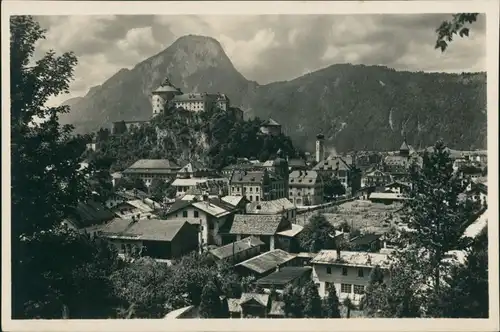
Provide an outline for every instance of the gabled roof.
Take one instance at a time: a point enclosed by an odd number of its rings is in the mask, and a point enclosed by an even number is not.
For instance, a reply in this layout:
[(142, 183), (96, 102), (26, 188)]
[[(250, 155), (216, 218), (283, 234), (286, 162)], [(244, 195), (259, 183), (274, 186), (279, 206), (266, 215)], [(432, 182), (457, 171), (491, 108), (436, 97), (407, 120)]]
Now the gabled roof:
[(231, 179), (231, 183), (254, 183), (259, 184), (263, 183), (265, 176), (266, 173), (263, 171), (242, 171), (236, 170), (232, 175)]
[(71, 222), (78, 228), (83, 228), (92, 226), (97, 224), (101, 224), (114, 218), (114, 212), (107, 208), (102, 204), (93, 200), (89, 200), (85, 202), (79, 202), (67, 219)]
[(381, 235), (371, 234), (364, 234), (366, 235), (361, 235), (355, 238), (350, 240), (350, 242), (354, 243), (356, 245), (369, 245), (375, 241), (379, 240), (381, 237)]
[(315, 171), (319, 171), (324, 170), (322, 171), (331, 170), (337, 170), (335, 169), (347, 171), (352, 169), (352, 168), (348, 161), (343, 158), (339, 156), (334, 156), (320, 162), (312, 169)]
[(190, 206), (192, 202), (190, 201), (180, 199), (176, 201), (172, 204), (167, 212), (167, 214), (171, 214), (184, 208)]
[(246, 303), (251, 301), (255, 301), (265, 307), (267, 307), (269, 300), (269, 294), (249, 293), (242, 293), (241, 297), (239, 302), (240, 306)]
[(180, 168), (176, 163), (167, 159), (141, 159), (137, 161), (123, 172), (129, 172), (133, 170), (158, 170), (163, 169), (172, 170), (176, 170)]
[(279, 231), (279, 227), (281, 222), (285, 218), (281, 215), (246, 215), (236, 214), (234, 218), (229, 234), (260, 235), (274, 235)]
[(281, 125), (277, 122), (271, 118), (269, 118), (269, 119), (263, 122), (262, 125), (262, 126), (266, 126), (281, 127)]
[(295, 224), (292, 224), (290, 229), (278, 232), (277, 234), (283, 236), (290, 237), (294, 237), (298, 235), (303, 230), (303, 226)]
[(256, 285), (277, 285), (282, 286), (286, 285), (290, 283), (296, 279), (301, 277), (305, 274), (311, 273), (312, 269), (311, 267), (293, 267), (283, 267), (278, 271), (272, 273), (256, 281)]
[(251, 202), (246, 205), (246, 213), (251, 214), (279, 214), (287, 211), (296, 209), (296, 207), (286, 198), (277, 199), (268, 201), (263, 201)]
[(401, 151), (409, 151), (410, 149), (405, 139), (399, 149)]
[(240, 252), (253, 248), (260, 246), (264, 244), (261, 240), (253, 236), (234, 242), (218, 248), (210, 250), (210, 253), (219, 259), (224, 259), (232, 256)]
[(255, 257), (249, 259), (236, 265), (237, 266), (241, 266), (260, 274), (270, 271), (283, 264), (290, 261), (295, 258), (295, 256), (287, 252), (280, 249), (274, 249), (276, 250), (266, 252), (262, 254)]
[(208, 167), (204, 165), (200, 162), (196, 161), (192, 161), (182, 167), (178, 172), (179, 173), (192, 173), (202, 171), (206, 171), (210, 170), (209, 167)]
[(377, 265), (384, 267), (388, 265), (389, 263), (387, 254), (375, 253), (362, 252), (350, 251), (341, 251), (340, 258), (337, 254), (337, 250), (321, 250), (314, 258), (310, 263), (317, 264), (321, 264), (342, 265), (346, 266), (367, 267), (374, 267)]
[(244, 196), (225, 196), (220, 199), (234, 207), (238, 206), (242, 200), (243, 201), (245, 199)]
[(102, 236), (109, 238), (116, 238), (136, 240), (163, 241), (172, 241), (180, 230), (188, 222), (184, 220), (171, 220), (149, 219), (145, 219), (134, 222), (130, 220), (122, 219), (115, 219), (101, 228)]

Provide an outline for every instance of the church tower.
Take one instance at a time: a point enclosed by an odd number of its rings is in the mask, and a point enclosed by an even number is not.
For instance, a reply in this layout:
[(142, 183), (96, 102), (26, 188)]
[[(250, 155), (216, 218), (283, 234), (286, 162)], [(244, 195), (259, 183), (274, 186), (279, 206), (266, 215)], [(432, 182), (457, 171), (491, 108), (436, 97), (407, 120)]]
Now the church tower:
[(152, 92), (152, 118), (161, 113), (165, 111), (165, 104), (173, 99), (176, 95), (180, 95), (183, 93), (173, 85), (167, 77), (163, 82), (157, 89)]
[(401, 146), (400, 147), (399, 151), (399, 155), (405, 157), (409, 157), (410, 150), (405, 137), (403, 142)]
[(324, 136), (323, 134), (319, 134), (317, 135), (316, 146), (316, 157), (315, 159), (317, 163), (318, 163), (324, 160), (325, 151), (324, 142)]

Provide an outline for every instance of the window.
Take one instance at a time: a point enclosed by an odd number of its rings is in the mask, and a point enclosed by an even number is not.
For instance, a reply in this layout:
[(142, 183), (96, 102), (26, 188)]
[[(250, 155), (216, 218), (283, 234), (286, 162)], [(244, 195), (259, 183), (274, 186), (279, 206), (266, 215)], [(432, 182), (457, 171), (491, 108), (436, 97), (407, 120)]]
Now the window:
[(348, 269), (345, 267), (343, 267), (342, 270), (342, 274), (343, 276), (347, 276), (348, 274)]
[(257, 192), (259, 192), (259, 188), (257, 186), (256, 191)]
[(250, 187), (249, 190), (251, 193), (253, 191), (253, 187)]
[(183, 217), (186, 218), (188, 217), (188, 212), (187, 211), (183, 211), (182, 214)]
[(364, 292), (364, 286), (362, 285), (354, 285), (354, 293), (357, 294), (363, 294)]
[(259, 201), (259, 196), (254, 197), (256, 198), (256, 201)]
[(250, 201), (253, 201), (253, 196), (250, 195), (249, 198)]
[(333, 273), (332, 272), (331, 267), (327, 267), (326, 269), (326, 273), (329, 274)]
[(334, 283), (329, 282), (325, 282), (325, 293), (328, 294), (328, 291), (333, 284)]
[(199, 217), (199, 211), (195, 210), (194, 213), (194, 217), (197, 218)]
[(364, 272), (362, 268), (359, 268), (358, 271), (358, 277), (362, 277), (360, 278), (364, 277)]
[(341, 284), (341, 293), (345, 293), (350, 294), (352, 291), (352, 284)]

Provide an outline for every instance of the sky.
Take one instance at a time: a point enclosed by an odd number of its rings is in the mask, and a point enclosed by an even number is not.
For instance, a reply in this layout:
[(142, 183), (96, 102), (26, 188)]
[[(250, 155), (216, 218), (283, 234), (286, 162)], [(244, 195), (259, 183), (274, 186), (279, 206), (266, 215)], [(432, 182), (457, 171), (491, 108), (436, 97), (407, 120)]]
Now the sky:
[(397, 70), (455, 72), (486, 71), (486, 24), (483, 16), (472, 26), (469, 38), (456, 38), (444, 54), (434, 48), (436, 37), (435, 30), (443, 20), (451, 18), (451, 14), (417, 14), (395, 15), (366, 14), (362, 15), (300, 15), (198, 16), (190, 15), (152, 16), (137, 15), (121, 16), (114, 15), (100, 16), (36, 16), (42, 27), (47, 30), (45, 39), (38, 43), (36, 57), (51, 49), (59, 53), (73, 50), (79, 60), (69, 94), (51, 99), (50, 104), (58, 104), (71, 97), (84, 96), (91, 87), (101, 84), (122, 68), (132, 68), (138, 63), (168, 47), (179, 37), (189, 34), (210, 36), (218, 40), (235, 66), (247, 79), (256, 81), (261, 84), (292, 79), (307, 73), (338, 63), (345, 63), (388, 66)]

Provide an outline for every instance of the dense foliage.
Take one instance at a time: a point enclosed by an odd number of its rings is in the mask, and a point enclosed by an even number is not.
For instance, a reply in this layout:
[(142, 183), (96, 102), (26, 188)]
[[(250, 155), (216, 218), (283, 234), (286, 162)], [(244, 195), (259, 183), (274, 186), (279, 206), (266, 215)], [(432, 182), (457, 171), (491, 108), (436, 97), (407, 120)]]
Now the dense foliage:
[(93, 184), (86, 179), (99, 180), (99, 174), (92, 171), (93, 167), (80, 170), (80, 156), (85, 149), (85, 138), (71, 135), (71, 126), (59, 126), (58, 119), (60, 114), (68, 111), (68, 107), (45, 107), (47, 99), (68, 91), (68, 85), (73, 75), (73, 69), (77, 60), (71, 52), (57, 57), (52, 50), (36, 61), (32, 60), (37, 41), (44, 38), (44, 32), (33, 18), (28, 16), (14, 16), (10, 18), (11, 38), (10, 43), (11, 59), (10, 63), (11, 81), (11, 143), (12, 153), (11, 184), (12, 286), (12, 318), (59, 318), (63, 317), (78, 318), (108, 318), (113, 300), (111, 288), (107, 278), (117, 266), (116, 254), (103, 243), (60, 228), (61, 223), (78, 203), (89, 197)]
[(323, 300), (323, 318), (341, 318), (340, 307), (340, 303), (334, 283), (330, 283), (327, 288), (327, 296)]
[[(467, 184), (462, 182), (453, 172), (450, 158), (443, 143), (439, 140), (434, 147), (433, 152), (424, 155), (422, 168), (412, 168), (411, 173), (412, 188), (404, 205), (403, 219), (412, 230), (403, 234), (405, 241), (409, 246), (393, 254), (389, 270), (391, 277), (390, 284), (374, 275), (366, 292), (364, 303), (364, 310), (368, 315), (376, 317), (484, 317), (488, 312), (487, 253), (487, 245), (484, 237), (471, 246), (461, 238), (465, 229), (477, 216), (477, 206), (468, 200), (458, 200), (459, 194), (463, 192)], [(449, 251), (464, 249), (469, 251), (466, 266), (460, 266), (446, 259)], [(471, 300), (467, 305), (464, 296), (471, 296)]]
[(461, 38), (465, 36), (468, 37), (469, 35), (469, 30), (470, 30), (468, 26), (477, 20), (479, 13), (461, 13), (452, 15), (452, 19), (450, 21), (446, 20), (442, 22), (442, 23), (436, 30), (438, 37), (434, 48), (439, 49), (443, 52), (446, 50), (450, 42), (452, 42), (454, 37), (457, 35)]
[[(261, 160), (266, 160), (276, 156), (276, 152), (281, 149), (287, 156), (294, 157), (298, 155), (289, 138), (283, 134), (278, 136), (262, 135), (260, 131), (261, 120), (238, 121), (232, 112), (227, 112), (216, 108), (197, 113), (171, 107), (148, 123), (137, 127), (133, 127), (121, 134), (105, 136), (99, 143), (99, 150), (94, 153), (89, 153), (88, 157), (91, 161), (96, 158), (108, 158), (113, 160), (112, 170), (122, 170), (129, 166), (138, 159), (170, 159), (180, 163), (196, 160), (218, 169), (235, 162), (239, 158), (257, 158)], [(164, 135), (156, 135), (158, 128)]]
[(307, 252), (318, 252), (324, 249), (334, 249), (335, 245), (333, 238), (335, 231), (334, 226), (327, 221), (324, 215), (320, 214), (315, 214), (310, 218), (308, 222), (304, 227), (302, 231), (299, 235), (299, 242), (302, 249)]

